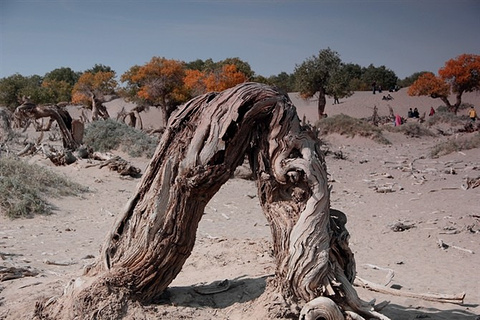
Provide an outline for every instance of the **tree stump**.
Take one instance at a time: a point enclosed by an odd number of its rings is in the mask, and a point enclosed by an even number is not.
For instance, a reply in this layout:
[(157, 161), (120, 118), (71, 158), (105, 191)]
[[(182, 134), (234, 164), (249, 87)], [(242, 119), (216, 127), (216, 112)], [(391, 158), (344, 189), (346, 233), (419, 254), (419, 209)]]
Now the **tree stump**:
[(348, 244), (349, 233), (345, 228), (346, 218), (342, 212), (330, 209), (330, 191), (327, 181), (327, 171), (319, 140), (308, 127), (302, 127), (294, 106), (286, 95), (269, 86), (256, 83), (245, 83), (219, 93), (209, 93), (195, 98), (185, 104), (171, 117), (157, 149), (133, 195), (108, 236), (102, 248), (102, 254), (84, 276), (71, 283), (59, 299), (36, 303), (35, 316), (39, 319), (116, 319), (126, 315), (128, 305), (149, 303), (163, 293), (180, 271), (193, 249), (198, 224), (210, 199), (231, 176), (247, 154), (256, 182), (261, 206), (271, 226), (276, 267), (275, 275), (264, 294), (272, 293), (283, 298), (284, 308), (290, 310), (289, 316), (299, 316), (301, 306), (322, 295), (329, 299), (316, 299), (309, 306), (328, 300), (343, 315), (354, 312), (368, 318), (388, 319), (374, 311), (358, 298), (352, 284), (355, 277), (355, 262)]

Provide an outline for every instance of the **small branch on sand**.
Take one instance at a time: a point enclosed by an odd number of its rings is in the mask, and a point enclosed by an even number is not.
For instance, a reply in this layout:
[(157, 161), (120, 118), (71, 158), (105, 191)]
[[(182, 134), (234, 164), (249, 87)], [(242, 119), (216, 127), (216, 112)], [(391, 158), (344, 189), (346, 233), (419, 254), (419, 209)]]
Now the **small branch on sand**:
[(444, 250), (450, 247), (458, 250), (466, 252), (472, 254), (474, 254), (474, 251), (467, 249), (463, 248), (453, 245), (446, 244), (442, 239), (438, 239), (438, 244), (440, 248)]
[(424, 293), (420, 293), (406, 292), (386, 287), (382, 285), (378, 284), (362, 279), (357, 276), (354, 281), (354, 285), (368, 289), (373, 291), (392, 295), (397, 296), (403, 296), (413, 298), (420, 299), (437, 302), (446, 303), (458, 304), (462, 305), (465, 297), (465, 292), (459, 294), (451, 295), (444, 294)]
[(76, 262), (60, 262), (48, 260), (44, 260), (43, 262), (48, 265), (66, 266), (68, 266), (76, 264)]

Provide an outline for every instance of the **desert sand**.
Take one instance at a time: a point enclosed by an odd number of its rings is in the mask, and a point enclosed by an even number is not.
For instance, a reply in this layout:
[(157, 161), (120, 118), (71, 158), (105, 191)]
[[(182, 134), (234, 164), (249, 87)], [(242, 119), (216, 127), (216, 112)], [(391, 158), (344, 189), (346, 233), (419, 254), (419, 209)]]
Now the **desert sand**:
[[(381, 312), (392, 319), (480, 319), (480, 188), (461, 188), (467, 177), (474, 178), (480, 176), (480, 149), (465, 150), (433, 159), (429, 155), (431, 148), (440, 142), (470, 134), (462, 133), (430, 137), (412, 138), (400, 133), (384, 132), (391, 144), (385, 145), (360, 137), (348, 138), (336, 135), (320, 137), (328, 150), (342, 153), (343, 160), (330, 153), (326, 156), (331, 191), (331, 207), (345, 212), (348, 218), (347, 228), (351, 235), (350, 246), (355, 255), (358, 277), (395, 291), (402, 295), (386, 294), (355, 286), (362, 300), (391, 301)], [(57, 167), (39, 154), (22, 160), (45, 166), (89, 188), (91, 192), (79, 196), (50, 199), (55, 210), (53, 215), (11, 220), (0, 214), (0, 267), (26, 268), (33, 272), (31, 276), (0, 282), (0, 320), (31, 319), (36, 300), (60, 295), (68, 282), (82, 274), (82, 269), (96, 258), (105, 237), (135, 189), (139, 179), (125, 178), (105, 167), (91, 166), (92, 160), (80, 160), (71, 165)], [(180, 273), (160, 300), (146, 307), (150, 319), (262, 319), (265, 309), (253, 307), (275, 269), (272, 254), (270, 228), (259, 206), (254, 181), (232, 177), (208, 204), (196, 235), (196, 246)], [(341, 113), (360, 118), (372, 116), (373, 106), (378, 106), (380, 116), (388, 115), (388, 106), (404, 117), (409, 107), (417, 107), (422, 113), (442, 105), (441, 101), (425, 97), (409, 97), (403, 89), (392, 94), (394, 100), (384, 101), (381, 94), (359, 92), (335, 105), (328, 99), (326, 111), (329, 116)], [(294, 93), (289, 95), (296, 106), (300, 119), (304, 116), (313, 123), (317, 117), (316, 100), (304, 101)], [(410, 293), (451, 295), (466, 294), (463, 303), (442, 303), (406, 296)], [(230, 290), (210, 295), (199, 294), (197, 288), (228, 278), (232, 284)], [(153, 108), (143, 118), (145, 128), (158, 128), (158, 114)], [(112, 151), (143, 170), (150, 159), (132, 158), (121, 152)], [(113, 101), (106, 104), (112, 117), (122, 107), (130, 107), (126, 102)], [(480, 107), (480, 95), (476, 93), (464, 94), (464, 102)]]

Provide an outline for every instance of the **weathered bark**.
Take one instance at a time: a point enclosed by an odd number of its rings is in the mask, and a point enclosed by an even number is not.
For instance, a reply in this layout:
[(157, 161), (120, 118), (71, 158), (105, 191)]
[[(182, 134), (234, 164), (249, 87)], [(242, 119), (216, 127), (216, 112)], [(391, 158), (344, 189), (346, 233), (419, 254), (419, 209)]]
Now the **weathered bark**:
[(35, 314), (39, 318), (115, 318), (123, 315), (128, 301), (150, 302), (161, 294), (178, 274), (193, 249), (197, 227), (208, 201), (232, 175), (247, 153), (257, 184), (259, 197), (264, 212), (271, 225), (276, 263), (275, 277), (270, 288), (281, 295), (287, 304), (301, 305), (319, 296), (328, 296), (344, 312), (351, 310), (370, 317), (386, 318), (368, 310), (366, 305), (358, 298), (352, 284), (355, 277), (355, 262), (348, 244), (349, 234), (345, 228), (346, 218), (341, 211), (330, 210), (329, 190), (325, 162), (319, 146), (319, 141), (310, 129), (301, 126), (295, 108), (287, 96), (268, 86), (255, 83), (245, 83), (220, 93), (212, 93), (197, 97), (184, 105), (172, 116), (157, 149), (128, 205), (104, 243), (101, 256), (82, 278), (72, 283), (62, 298), (53, 303), (38, 303)]
[(320, 121), (323, 117), (324, 119), (324, 113), (326, 105), (326, 100), (325, 89), (321, 87), (319, 90), (318, 95), (319, 93), (318, 103), (318, 107), (317, 105), (318, 111), (318, 115)]

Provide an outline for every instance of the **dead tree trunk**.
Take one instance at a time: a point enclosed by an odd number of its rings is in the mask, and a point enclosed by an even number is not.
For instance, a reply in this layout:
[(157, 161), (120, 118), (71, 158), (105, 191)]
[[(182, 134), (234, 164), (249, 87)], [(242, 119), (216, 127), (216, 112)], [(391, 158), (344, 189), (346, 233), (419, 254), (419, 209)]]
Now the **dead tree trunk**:
[(41, 319), (55, 319), (92, 318), (113, 319), (125, 315), (126, 305), (132, 301), (148, 303), (161, 294), (178, 274), (193, 248), (198, 225), (208, 201), (232, 175), (247, 153), (257, 182), (259, 196), (263, 210), (271, 224), (275, 257), (277, 265), (274, 280), (268, 290), (280, 293), (287, 305), (300, 306), (319, 296), (327, 296), (344, 314), (351, 311), (374, 318), (387, 319), (367, 310), (351, 285), (355, 276), (355, 265), (352, 253), (348, 247), (348, 233), (345, 228), (346, 218), (344, 214), (330, 209), (329, 191), (325, 162), (319, 147), (319, 142), (309, 129), (301, 126), (295, 108), (287, 96), (268, 86), (255, 83), (245, 83), (219, 93), (212, 93), (197, 97), (184, 105), (170, 120), (162, 139), (137, 189), (103, 245), (102, 255), (83, 277), (70, 285), (56, 302), (38, 303), (35, 315)]
[(77, 142), (73, 138), (71, 130), (72, 128), (72, 119), (69, 113), (65, 110), (55, 105), (51, 106), (50, 105), (44, 106), (38, 106), (32, 103), (25, 103), (16, 108), (14, 115), (17, 119), (36, 119), (49, 117), (51, 122), (56, 121), (59, 127), (62, 137), (63, 141), (63, 145), (65, 148), (75, 150), (78, 146)]

